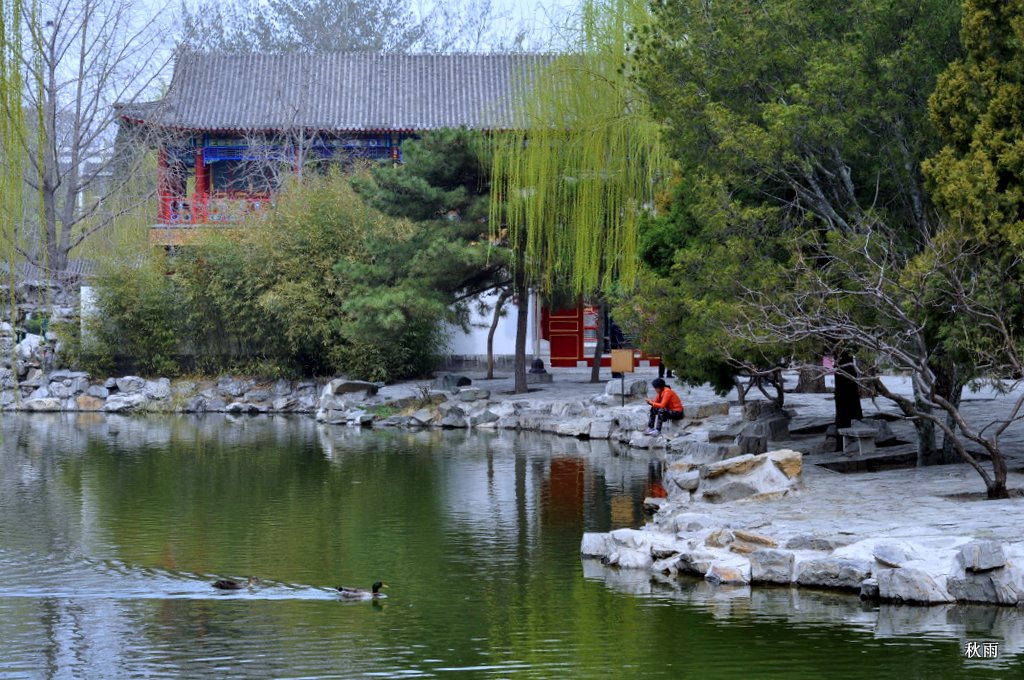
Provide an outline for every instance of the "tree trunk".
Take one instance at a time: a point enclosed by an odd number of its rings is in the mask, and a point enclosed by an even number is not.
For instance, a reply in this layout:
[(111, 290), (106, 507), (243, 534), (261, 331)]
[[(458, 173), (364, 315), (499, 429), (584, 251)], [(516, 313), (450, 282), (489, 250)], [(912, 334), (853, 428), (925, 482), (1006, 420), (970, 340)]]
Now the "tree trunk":
[(528, 293), (529, 293), (522, 267), (520, 265), (515, 276), (515, 295), (517, 299), (517, 317), (514, 368), (514, 394), (528, 393), (527, 374), (526, 349), (528, 326)]
[(808, 365), (804, 365), (800, 367), (798, 374), (799, 376), (798, 383), (795, 389), (796, 393), (804, 393), (819, 394), (827, 392), (824, 372), (820, 366)]
[[(857, 373), (852, 357), (847, 353), (843, 353), (838, 359), (836, 368), (835, 381), (835, 401), (836, 429), (850, 427), (853, 419), (863, 419), (863, 411), (861, 406), (859, 385), (856, 381)], [(836, 451), (842, 451), (842, 437), (837, 436)]]
[(494, 336), (496, 332), (504, 305), (507, 300), (511, 295), (511, 290), (504, 287), (499, 295), (494, 308), (492, 321), (487, 338), (487, 372), (486, 379), (490, 380), (494, 378), (494, 367), (493, 344)]
[[(955, 409), (959, 410), (964, 384), (959, 372), (955, 368), (951, 370), (940, 369), (934, 370), (936, 377), (936, 393), (946, 399)], [(936, 464), (949, 464), (959, 462), (959, 458), (954, 450), (953, 443), (949, 437), (944, 437), (942, 448), (937, 450)], [(947, 424), (954, 432), (957, 426), (951, 414), (947, 414)], [(1005, 489), (1005, 473), (1002, 485)]]
[(590, 383), (596, 383), (600, 382), (601, 359), (603, 355), (605, 330), (605, 318), (607, 311), (607, 304), (603, 299), (598, 305), (595, 349), (592, 356), (593, 362)]
[(747, 386), (744, 385), (739, 375), (734, 375), (733, 380), (737, 394), (737, 400), (738, 404), (741, 408), (745, 405), (746, 401)]
[[(928, 465), (935, 465), (937, 458), (935, 440), (935, 423), (925, 418), (913, 418), (913, 429), (918, 435), (918, 467), (924, 467)], [(913, 393), (913, 404), (915, 408), (924, 413), (931, 413), (932, 409), (918, 393), (918, 388), (914, 384)]]

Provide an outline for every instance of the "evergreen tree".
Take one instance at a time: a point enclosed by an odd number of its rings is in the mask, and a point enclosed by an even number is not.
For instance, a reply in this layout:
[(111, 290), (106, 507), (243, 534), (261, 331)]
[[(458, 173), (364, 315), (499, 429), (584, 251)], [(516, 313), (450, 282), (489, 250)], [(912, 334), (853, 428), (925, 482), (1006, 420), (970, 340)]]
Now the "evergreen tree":
[[(798, 347), (752, 345), (738, 327), (750, 292), (782, 287), (794, 246), (812, 250), (811, 262), (823, 267), (838, 255), (830, 251), (831, 234), (854, 238), (877, 233), (904, 254), (913, 253), (931, 237), (936, 225), (918, 164), (936, 147), (936, 137), (927, 116), (926, 98), (939, 73), (960, 50), (956, 39), (960, 7), (948, 0), (874, 0), (811, 2), (807, 0), (742, 1), (725, 4), (688, 0), (664, 0), (654, 4), (656, 21), (641, 37), (637, 73), (657, 117), (667, 127), (666, 142), (680, 165), (680, 180), (671, 211), (660, 218), (675, 223), (682, 234), (669, 283), (673, 301), (664, 299), (665, 284), (654, 280), (642, 298), (661, 309), (675, 304), (677, 311), (662, 316), (670, 326), (659, 333), (664, 339), (675, 337), (674, 347), (663, 347), (676, 367), (698, 379), (719, 375), (718, 361), (725, 355), (748, 370), (773, 369), (771, 358), (794, 352), (808, 358), (824, 350), (838, 354), (860, 350), (823, 335)], [(837, 426), (845, 426), (860, 413), (856, 391), (840, 390), (853, 398), (837, 400)], [(921, 432), (923, 449), (933, 455), (934, 436)], [(858, 374), (840, 370), (836, 381), (856, 380)], [(950, 389), (959, 392), (959, 377)]]
[(381, 254), (377, 261), (391, 266), (425, 286), (444, 293), (450, 301), (455, 320), (466, 325), (472, 304), (484, 311), (481, 295), (495, 290), (498, 295), (492, 310), (494, 317), (488, 340), (489, 377), (493, 377), (493, 335), (504, 304), (510, 296), (507, 248), (489, 239), (487, 220), (490, 197), (490, 148), (482, 133), (463, 129), (448, 129), (429, 132), (419, 139), (406, 141), (402, 148), (404, 163), (372, 166), (369, 176), (356, 176), (353, 181), (357, 189), (372, 206), (388, 215), (413, 220), (417, 225), (416, 234), (398, 250)]

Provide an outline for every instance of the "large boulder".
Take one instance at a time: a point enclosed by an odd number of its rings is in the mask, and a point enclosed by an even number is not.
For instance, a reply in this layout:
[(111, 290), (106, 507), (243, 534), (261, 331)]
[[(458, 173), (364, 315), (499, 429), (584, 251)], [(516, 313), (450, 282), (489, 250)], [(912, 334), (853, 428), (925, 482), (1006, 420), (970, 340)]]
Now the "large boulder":
[(354, 398), (363, 397), (363, 398), (375, 396), (379, 389), (379, 384), (370, 382), (355, 380), (351, 380), (344, 378), (338, 378), (330, 381), (324, 386), (321, 396), (322, 399), (329, 396), (346, 395), (350, 395)]
[(789, 584), (793, 579), (793, 574), (795, 558), (791, 551), (766, 548), (750, 553), (751, 583), (761, 582), (766, 583)]
[(140, 392), (133, 392), (126, 394), (115, 394), (109, 397), (106, 401), (103, 410), (112, 413), (137, 410), (145, 406), (148, 402), (147, 398)]
[(998, 568), (1004, 567), (1007, 562), (1005, 554), (1001, 544), (990, 540), (975, 540), (961, 547), (957, 554), (957, 560), (959, 565), (968, 572), (983, 572)]
[(830, 556), (822, 558), (812, 559), (797, 563), (795, 567), (796, 575), (795, 582), (803, 586), (837, 589), (855, 590), (859, 592), (862, 582), (872, 574), (872, 568), (869, 561)]
[(875, 575), (877, 579), (880, 598), (893, 601), (928, 604), (946, 603), (956, 601), (947, 588), (947, 576), (933, 563), (917, 560), (895, 569), (880, 568)]
[(122, 393), (128, 394), (142, 391), (146, 385), (146, 381), (144, 378), (137, 376), (125, 376), (115, 379), (115, 387)]
[(797, 487), (800, 481), (800, 454), (796, 452), (770, 452), (754, 456), (750, 454), (734, 457), (705, 466), (701, 471), (701, 480), (697, 492), (700, 500), (713, 503), (728, 502), (751, 497), (767, 500), (785, 495)]
[(613, 379), (607, 382), (605, 388), (605, 395), (612, 396), (620, 396), (624, 395), (629, 399), (638, 399), (645, 398), (648, 393), (648, 382), (642, 379), (629, 378), (625, 379)]

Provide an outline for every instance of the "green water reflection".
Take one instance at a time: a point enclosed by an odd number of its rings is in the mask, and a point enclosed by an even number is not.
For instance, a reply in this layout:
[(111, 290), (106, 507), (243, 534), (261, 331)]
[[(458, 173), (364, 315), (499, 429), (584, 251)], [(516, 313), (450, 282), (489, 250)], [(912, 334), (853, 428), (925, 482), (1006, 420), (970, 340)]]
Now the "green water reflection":
[[(734, 678), (739, 677), (1005, 677), (1016, 670), (1024, 628), (1016, 610), (954, 607), (928, 609), (867, 606), (848, 596), (772, 590), (715, 590), (702, 583), (608, 570), (577, 555), (581, 532), (642, 524), (639, 505), (656, 471), (647, 455), (615, 451), (606, 443), (500, 433), (359, 431), (318, 425), (308, 418), (140, 418), (55, 415), (5, 416), (0, 473), (0, 674), (4, 677), (125, 677), (141, 675), (247, 677), (473, 676)], [(392, 586), (383, 602), (341, 603), (324, 588), (340, 584), (365, 587), (378, 578)], [(220, 594), (209, 586), (215, 577), (252, 575), (265, 579), (256, 590)], [(967, 640), (999, 641), (1002, 655), (996, 660), (964, 660), (963, 647)]]

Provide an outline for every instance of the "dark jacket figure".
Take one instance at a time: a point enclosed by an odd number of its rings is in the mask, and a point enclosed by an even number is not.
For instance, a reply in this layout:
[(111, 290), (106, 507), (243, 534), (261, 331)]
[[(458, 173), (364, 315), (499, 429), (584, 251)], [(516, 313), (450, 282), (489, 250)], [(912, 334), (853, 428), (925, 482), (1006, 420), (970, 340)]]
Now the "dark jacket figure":
[(671, 388), (667, 387), (665, 381), (659, 377), (651, 382), (656, 392), (655, 398), (646, 401), (651, 407), (647, 434), (654, 436), (660, 435), (664, 420), (681, 420), (684, 416), (684, 408), (679, 397)]

